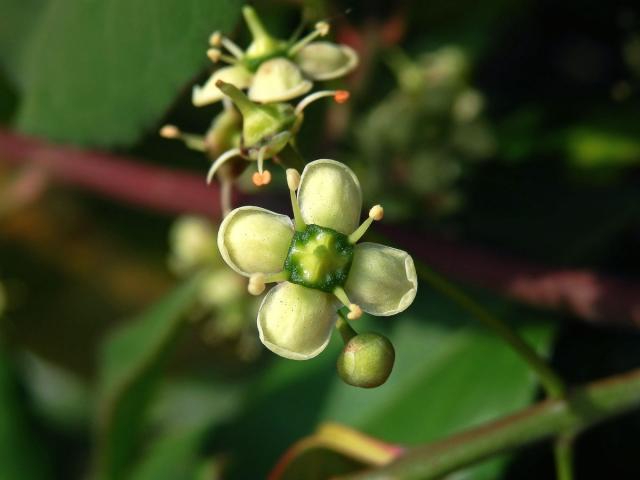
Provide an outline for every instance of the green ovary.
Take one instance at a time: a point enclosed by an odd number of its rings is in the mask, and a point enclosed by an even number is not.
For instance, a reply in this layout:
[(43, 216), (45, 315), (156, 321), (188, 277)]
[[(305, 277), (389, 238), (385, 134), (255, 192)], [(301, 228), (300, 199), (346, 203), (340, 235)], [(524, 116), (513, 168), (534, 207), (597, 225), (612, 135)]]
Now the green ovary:
[(305, 230), (294, 234), (285, 264), (285, 268), (289, 273), (289, 281), (296, 284), (328, 292), (332, 292), (337, 286), (343, 286), (346, 281), (350, 269), (353, 256), (353, 246), (349, 242), (347, 236), (331, 229), (314, 225), (308, 225)]

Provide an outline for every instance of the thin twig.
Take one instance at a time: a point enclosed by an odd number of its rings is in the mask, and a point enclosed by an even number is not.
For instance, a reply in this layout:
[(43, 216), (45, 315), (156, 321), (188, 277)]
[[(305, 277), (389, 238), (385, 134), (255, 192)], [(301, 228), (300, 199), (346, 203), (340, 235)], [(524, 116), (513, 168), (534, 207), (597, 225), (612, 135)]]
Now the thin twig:
[(550, 399), (512, 415), (436, 442), (413, 448), (393, 462), (383, 467), (340, 477), (340, 480), (420, 479), (425, 480), (434, 479), (498, 454), (558, 435), (562, 432), (583, 430), (609, 418), (619, 415), (640, 406), (640, 368), (624, 374), (619, 375), (576, 389), (565, 399)]

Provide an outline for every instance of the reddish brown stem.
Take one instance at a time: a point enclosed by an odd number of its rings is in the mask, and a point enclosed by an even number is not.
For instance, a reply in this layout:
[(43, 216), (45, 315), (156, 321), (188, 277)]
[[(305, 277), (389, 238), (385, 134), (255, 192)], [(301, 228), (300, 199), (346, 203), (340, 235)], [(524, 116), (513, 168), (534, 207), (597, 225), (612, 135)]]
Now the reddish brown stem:
[[(533, 306), (563, 310), (592, 323), (640, 328), (640, 285), (609, 276), (584, 270), (557, 270), (495, 253), (488, 250), (464, 245), (428, 234), (387, 227), (385, 231), (398, 245), (412, 252), (417, 258), (456, 281), (489, 289)], [(52, 179), (99, 193), (118, 200), (164, 212), (177, 213), (188, 212), (220, 217), (218, 185), (206, 186), (203, 176), (145, 164), (141, 160), (109, 153), (89, 151), (67, 146), (55, 145), (0, 129), (0, 162), (17, 166), (27, 165), (41, 167)]]

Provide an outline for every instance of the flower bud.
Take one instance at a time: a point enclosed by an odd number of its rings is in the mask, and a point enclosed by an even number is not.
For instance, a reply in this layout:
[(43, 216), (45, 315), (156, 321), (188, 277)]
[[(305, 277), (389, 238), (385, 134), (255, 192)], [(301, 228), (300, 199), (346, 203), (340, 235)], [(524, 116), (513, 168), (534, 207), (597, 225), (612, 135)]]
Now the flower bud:
[(392, 344), (386, 337), (375, 333), (363, 333), (355, 336), (347, 342), (337, 361), (337, 369), (340, 376), (345, 383), (362, 388), (371, 388), (379, 386), (385, 383), (393, 368), (395, 357), (395, 352)]

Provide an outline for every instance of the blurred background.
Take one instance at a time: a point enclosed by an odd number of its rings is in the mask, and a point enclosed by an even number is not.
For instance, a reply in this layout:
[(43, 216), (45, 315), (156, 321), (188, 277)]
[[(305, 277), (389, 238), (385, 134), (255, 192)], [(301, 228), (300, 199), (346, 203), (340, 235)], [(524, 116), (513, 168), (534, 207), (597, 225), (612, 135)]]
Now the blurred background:
[[(337, 422), (392, 444), (419, 445), (518, 410), (543, 397), (536, 379), (519, 358), (467, 313), (422, 282), (412, 308), (393, 318), (362, 318), (357, 329), (384, 332), (396, 346), (396, 366), (387, 384), (372, 391), (343, 385), (334, 368), (341, 343), (337, 334), (323, 355), (301, 363), (276, 357), (260, 345), (254, 323), (259, 300), (246, 294), (245, 281), (227, 268), (217, 254), (218, 188), (205, 186), (208, 158), (157, 134), (167, 122), (203, 134), (221, 107), (193, 108), (190, 88), (205, 81), (213, 69), (205, 54), (209, 35), (219, 29), (244, 47), (250, 41), (237, 0), (0, 0), (0, 480), (111, 478), (115, 479), (264, 478), (289, 447), (325, 422)], [(360, 177), (367, 207), (377, 202), (385, 205), (385, 219), (373, 232), (451, 278), (522, 333), (574, 385), (640, 366), (640, 10), (633, 2), (499, 0), (430, 2), (394, 1), (275, 0), (252, 2), (272, 34), (286, 39), (301, 24), (330, 19), (332, 39), (357, 49), (361, 65), (352, 75), (327, 85), (352, 91), (347, 105), (317, 104), (307, 110), (298, 145), (306, 161), (329, 157), (347, 163)], [(591, 430), (576, 443), (577, 479), (640, 478), (637, 456), (640, 414), (634, 413)], [(450, 477), (458, 479), (553, 479), (551, 447), (543, 443), (497, 458)], [(253, 166), (235, 182), (235, 205), (253, 204), (290, 214), (284, 176), (273, 167), (274, 182), (258, 191), (250, 182)], [(292, 478), (323, 478), (359, 467), (355, 462), (325, 454), (308, 458)]]

